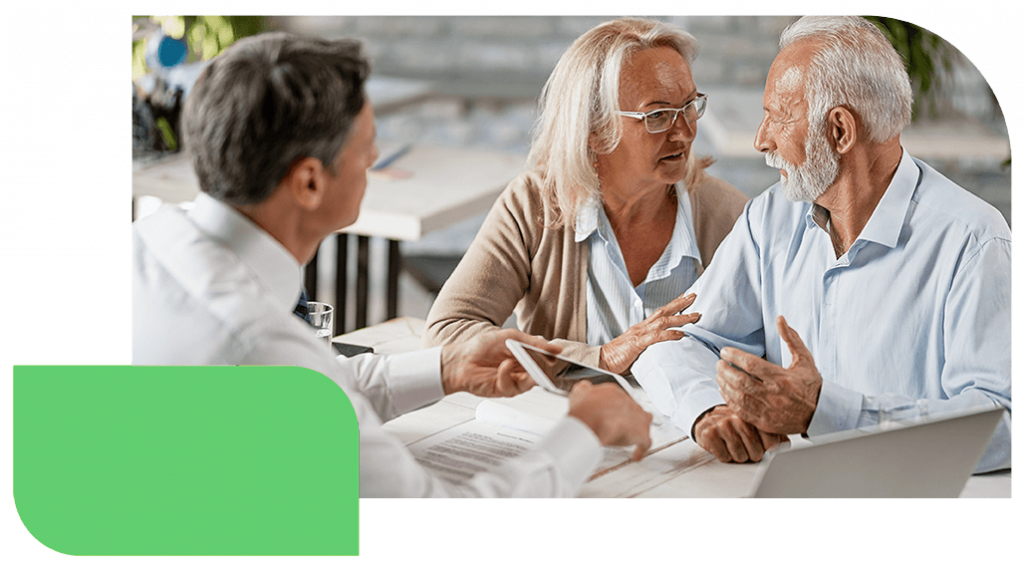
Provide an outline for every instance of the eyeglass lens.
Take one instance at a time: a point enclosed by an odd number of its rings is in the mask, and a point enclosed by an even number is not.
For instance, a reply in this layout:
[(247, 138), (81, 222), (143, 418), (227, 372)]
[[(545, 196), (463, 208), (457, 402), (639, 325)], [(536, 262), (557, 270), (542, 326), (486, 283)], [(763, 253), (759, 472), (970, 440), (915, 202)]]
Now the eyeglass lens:
[[(676, 122), (680, 109), (666, 109), (652, 112), (645, 115), (645, 121), (647, 129), (651, 132), (657, 132), (664, 131)], [(690, 102), (681, 109), (685, 120), (688, 122), (693, 122), (702, 116), (706, 105), (706, 97), (702, 96)]]

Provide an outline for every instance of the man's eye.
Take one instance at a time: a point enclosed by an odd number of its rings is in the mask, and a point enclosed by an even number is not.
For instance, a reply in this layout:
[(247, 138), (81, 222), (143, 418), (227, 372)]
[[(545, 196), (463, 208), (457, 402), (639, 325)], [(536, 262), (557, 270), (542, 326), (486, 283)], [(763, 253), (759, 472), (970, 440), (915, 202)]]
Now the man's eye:
[(651, 112), (646, 115), (648, 119), (652, 120), (656, 120), (661, 118), (665, 113), (666, 112), (660, 111), (653, 111), (655, 112)]

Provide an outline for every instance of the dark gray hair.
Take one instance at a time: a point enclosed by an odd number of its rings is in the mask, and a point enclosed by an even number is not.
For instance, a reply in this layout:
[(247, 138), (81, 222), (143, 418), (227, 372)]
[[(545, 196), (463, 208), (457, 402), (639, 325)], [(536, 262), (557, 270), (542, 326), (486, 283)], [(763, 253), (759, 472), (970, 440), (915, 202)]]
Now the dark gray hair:
[(369, 73), (369, 65), (358, 40), (327, 40), (284, 33), (265, 33), (241, 40), (213, 60), (201, 74), (186, 102), (182, 124), (184, 144), (190, 154), (202, 190), (214, 197), (233, 205), (249, 205), (261, 203), (270, 195), (295, 160), (308, 157), (317, 158), (331, 171), (347, 139), (355, 118), (365, 104), (364, 84)]

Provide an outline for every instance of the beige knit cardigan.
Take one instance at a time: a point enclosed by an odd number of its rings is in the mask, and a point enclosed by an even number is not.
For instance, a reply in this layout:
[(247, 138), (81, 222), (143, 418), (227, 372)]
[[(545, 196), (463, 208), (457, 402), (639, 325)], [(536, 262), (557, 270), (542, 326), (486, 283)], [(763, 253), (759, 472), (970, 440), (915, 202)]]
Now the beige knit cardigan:
[[(555, 216), (554, 205), (540, 193), (540, 176), (535, 172), (525, 172), (510, 183), (493, 206), (476, 238), (440, 292), (429, 313), (422, 343), (427, 346), (463, 341), (483, 332), (499, 329), (514, 311), (519, 329), (555, 342), (563, 347), (563, 355), (594, 366), (598, 366), (600, 347), (586, 345), (586, 269), (588, 242), (575, 242), (575, 232), (570, 224), (554, 226)], [(734, 187), (719, 179), (707, 175), (689, 194), (695, 233), (703, 267), (698, 267), (699, 274), (709, 264), (716, 249), (740, 215), (747, 198)]]

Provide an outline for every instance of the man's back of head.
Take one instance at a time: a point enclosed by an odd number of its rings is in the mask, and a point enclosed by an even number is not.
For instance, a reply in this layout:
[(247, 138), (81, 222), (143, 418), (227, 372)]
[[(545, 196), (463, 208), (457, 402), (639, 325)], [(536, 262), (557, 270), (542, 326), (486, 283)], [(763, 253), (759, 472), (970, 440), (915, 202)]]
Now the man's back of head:
[(211, 62), (200, 76), (185, 105), (183, 121), (184, 144), (190, 154), (203, 192), (234, 206), (256, 205), (266, 200), (295, 160), (307, 157), (318, 158), (326, 168), (333, 166), (365, 101), (364, 85), (370, 70), (359, 42), (351, 40), (325, 40), (284, 33), (266, 33), (241, 40)]

